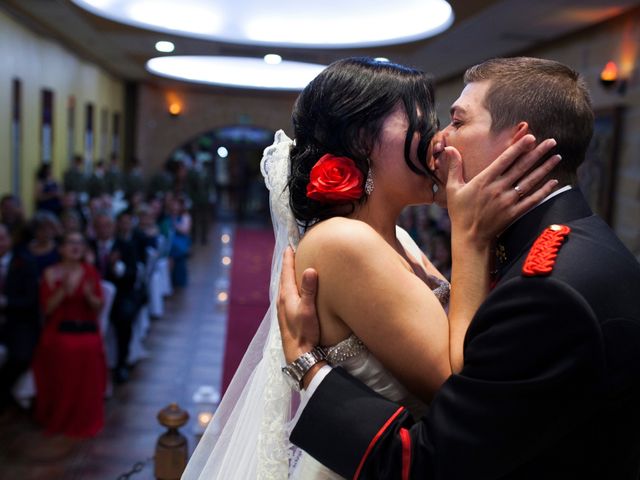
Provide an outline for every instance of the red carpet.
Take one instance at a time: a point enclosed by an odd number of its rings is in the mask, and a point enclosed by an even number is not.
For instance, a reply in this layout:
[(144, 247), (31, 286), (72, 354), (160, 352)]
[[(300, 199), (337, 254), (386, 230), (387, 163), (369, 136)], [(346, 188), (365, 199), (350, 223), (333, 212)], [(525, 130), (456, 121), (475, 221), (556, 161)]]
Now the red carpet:
[(273, 230), (257, 230), (238, 228), (234, 233), (233, 255), (230, 282), (230, 292), (228, 313), (227, 336), (223, 366), (222, 392), (225, 392), (246, 350), (269, 306), (269, 286), (271, 263), (274, 245)]

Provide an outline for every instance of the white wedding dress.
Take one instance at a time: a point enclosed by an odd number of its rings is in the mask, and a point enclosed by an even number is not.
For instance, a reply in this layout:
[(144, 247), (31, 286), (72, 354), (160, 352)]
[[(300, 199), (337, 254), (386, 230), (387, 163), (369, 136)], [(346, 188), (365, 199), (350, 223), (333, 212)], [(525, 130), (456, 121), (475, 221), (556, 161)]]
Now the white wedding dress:
[[(426, 413), (427, 405), (407, 390), (396, 378), (391, 375), (353, 333), (349, 338), (328, 349), (328, 363), (334, 366), (339, 366), (343, 368), (350, 374), (384, 397), (403, 406), (417, 419)], [(301, 452), (291, 478), (298, 480), (335, 480), (343, 478), (320, 463), (306, 453)], [(417, 261), (422, 257), (421, 251), (406, 231), (396, 226), (396, 235), (406, 252)], [(433, 278), (437, 285), (434, 292), (445, 308), (449, 298), (449, 283)]]
[[(330, 480), (342, 478), (290, 443), (288, 438), (292, 425), (291, 419), (296, 417), (297, 394), (292, 394), (280, 370), (284, 362), (275, 308), (283, 253), (287, 245), (297, 246), (300, 232), (288, 206), (286, 183), (289, 170), (288, 152), (292, 142), (279, 130), (272, 146), (267, 148), (261, 166), (266, 184), (270, 191), (270, 204), (276, 239), (270, 289), (271, 305), (228, 389), (212, 421), (192, 456), (181, 480), (287, 480)], [(390, 374), (354, 334), (336, 345), (328, 348), (328, 360), (331, 365), (339, 366), (383, 396), (404, 406), (418, 419), (426, 410), (426, 405), (410, 393)], [(397, 226), (397, 236), (405, 250), (415, 261), (421, 264), (422, 253), (406, 231)], [(449, 283), (433, 278), (436, 285), (434, 292), (444, 306), (449, 300)]]

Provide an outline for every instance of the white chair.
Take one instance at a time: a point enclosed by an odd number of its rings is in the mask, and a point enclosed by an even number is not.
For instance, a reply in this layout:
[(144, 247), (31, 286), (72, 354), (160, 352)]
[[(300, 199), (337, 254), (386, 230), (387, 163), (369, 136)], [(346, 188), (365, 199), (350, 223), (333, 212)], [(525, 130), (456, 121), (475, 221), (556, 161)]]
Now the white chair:
[(154, 317), (162, 317), (164, 314), (164, 295), (163, 280), (161, 271), (156, 267), (152, 272), (149, 281), (149, 304), (148, 306), (150, 315)]
[[(109, 320), (112, 306), (116, 291), (115, 286), (110, 282), (102, 280), (101, 284), (104, 302), (98, 317), (104, 347), (107, 366), (110, 368), (115, 365), (117, 354), (117, 348), (115, 336), (112, 325)], [(105, 398), (110, 398), (113, 394), (113, 387), (110, 375), (107, 375), (107, 383), (105, 391)]]
[(158, 262), (160, 259), (159, 250), (149, 247), (147, 249), (147, 269), (146, 274), (147, 280), (148, 304), (149, 316), (157, 318), (164, 315), (164, 290), (161, 273), (158, 267)]
[(158, 270), (161, 276), (161, 289), (163, 296), (171, 296), (173, 293), (169, 260), (167, 257), (163, 257), (158, 260), (157, 265)]
[(101, 283), (103, 293), (104, 303), (98, 317), (101, 332), (103, 337), (107, 366), (111, 368), (115, 367), (117, 360), (117, 344), (114, 330), (109, 320), (112, 306), (116, 292), (116, 287), (110, 282), (102, 280)]
[[(142, 359), (147, 358), (149, 354), (143, 345), (143, 341), (146, 337), (150, 326), (150, 320), (147, 306), (143, 305), (140, 309), (133, 323), (131, 339), (129, 345), (129, 352), (127, 362), (132, 365)], [(136, 284), (134, 288), (138, 289), (147, 288), (147, 271), (144, 264), (138, 262), (137, 271)]]
[(32, 369), (30, 367), (26, 372), (21, 375), (12, 387), (12, 394), (16, 402), (24, 409), (28, 409), (36, 395), (36, 388), (34, 376)]
[(132, 333), (131, 340), (129, 344), (129, 350), (127, 362), (132, 365), (143, 359), (148, 358), (149, 353), (144, 346), (143, 342), (147, 335), (150, 325), (149, 313), (147, 306), (141, 307), (132, 327)]

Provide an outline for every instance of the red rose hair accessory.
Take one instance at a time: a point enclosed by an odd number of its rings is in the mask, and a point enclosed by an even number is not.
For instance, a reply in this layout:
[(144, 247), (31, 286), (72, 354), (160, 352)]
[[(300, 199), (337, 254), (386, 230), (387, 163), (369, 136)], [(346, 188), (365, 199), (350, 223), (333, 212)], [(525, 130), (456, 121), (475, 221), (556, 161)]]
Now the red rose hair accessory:
[(363, 175), (351, 158), (335, 156), (331, 154), (325, 154), (318, 161), (311, 170), (310, 175), (310, 181), (308, 185), (306, 194), (308, 198), (322, 202), (347, 202), (360, 199), (363, 194)]

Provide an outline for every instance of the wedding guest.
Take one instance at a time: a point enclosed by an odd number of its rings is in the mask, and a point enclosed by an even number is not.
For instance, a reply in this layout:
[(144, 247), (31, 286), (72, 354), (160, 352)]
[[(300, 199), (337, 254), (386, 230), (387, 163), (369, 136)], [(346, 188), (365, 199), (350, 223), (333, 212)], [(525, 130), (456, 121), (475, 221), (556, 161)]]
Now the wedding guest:
[(0, 200), (0, 223), (4, 224), (8, 229), (11, 235), (14, 248), (23, 246), (28, 239), (29, 235), (22, 206), (19, 198), (12, 194), (4, 194)]
[(87, 186), (88, 193), (91, 198), (100, 197), (106, 193), (107, 193), (107, 188), (105, 176), (106, 175), (104, 163), (101, 159), (96, 164), (93, 172), (89, 178)]
[(99, 274), (93, 266), (83, 261), (86, 246), (84, 238), (80, 232), (65, 233), (60, 249), (61, 261), (46, 270), (40, 289), (40, 302), (45, 318), (42, 336), (34, 357), (33, 368), (37, 390), (35, 419), (44, 426), (47, 434), (59, 433), (76, 437), (90, 437), (98, 433), (104, 425), (104, 396), (106, 385), (106, 363), (102, 338), (99, 330), (98, 313), (103, 303)]
[(142, 204), (137, 207), (136, 214), (139, 221), (134, 233), (140, 242), (139, 247), (145, 251), (149, 248), (159, 251), (160, 243), (160, 232), (154, 212), (148, 204)]
[(185, 287), (188, 283), (188, 268), (187, 261), (191, 248), (191, 239), (190, 235), (192, 224), (191, 216), (188, 211), (184, 197), (174, 197), (169, 203), (169, 208), (168, 215), (172, 234), (169, 255), (172, 261), (172, 282), (174, 287)]
[(140, 192), (144, 193), (145, 189), (145, 182), (140, 165), (139, 159), (133, 158), (131, 162), (129, 170), (124, 178), (124, 184), (125, 194), (128, 198), (135, 192)]
[(36, 210), (44, 210), (49, 211), (55, 215), (59, 215), (61, 208), (60, 196), (61, 194), (60, 187), (53, 177), (50, 164), (42, 164), (38, 170), (36, 177), (36, 184), (35, 188), (36, 192)]
[(29, 367), (38, 338), (40, 328), (37, 293), (38, 289), (38, 281), (36, 264), (30, 256), (22, 250), (12, 248), (12, 239), (6, 226), (0, 223), (0, 343), (4, 344), (8, 352), (7, 360), (0, 368), (0, 411), (10, 402), (10, 391), (15, 382)]
[(118, 155), (114, 153), (111, 156), (109, 166), (105, 173), (105, 183), (107, 192), (112, 195), (119, 191), (124, 192), (124, 177), (119, 165)]
[(114, 380), (118, 383), (123, 383), (129, 379), (129, 369), (127, 363), (133, 323), (140, 307), (138, 296), (135, 289), (137, 276), (137, 261), (136, 250), (132, 242), (116, 237), (114, 220), (108, 212), (103, 211), (96, 214), (94, 221), (95, 240), (90, 242), (95, 258), (96, 266), (102, 278), (112, 283), (116, 288), (116, 294), (111, 308), (110, 319), (116, 333), (117, 345), (117, 363), (114, 373)]
[(65, 192), (73, 192), (79, 195), (86, 195), (87, 189), (87, 177), (84, 170), (84, 162), (81, 155), (75, 155), (73, 159), (73, 163), (64, 174), (63, 179), (63, 185)]
[(191, 201), (191, 214), (193, 219), (191, 236), (195, 241), (199, 241), (203, 245), (207, 244), (210, 220), (212, 213), (210, 201), (210, 190), (212, 182), (208, 169), (203, 162), (194, 161), (188, 170), (186, 179), (187, 193)]
[(32, 223), (32, 229), (34, 237), (28, 245), (27, 249), (36, 262), (38, 273), (39, 278), (46, 268), (58, 262), (60, 258), (58, 249), (57, 238), (62, 234), (62, 228), (58, 219), (52, 213), (45, 211), (38, 211), (34, 216)]
[(76, 211), (72, 210), (66, 210), (61, 213), (60, 220), (63, 232), (83, 231), (83, 223), (80, 215)]

